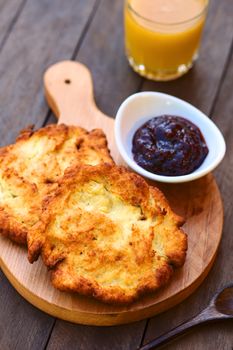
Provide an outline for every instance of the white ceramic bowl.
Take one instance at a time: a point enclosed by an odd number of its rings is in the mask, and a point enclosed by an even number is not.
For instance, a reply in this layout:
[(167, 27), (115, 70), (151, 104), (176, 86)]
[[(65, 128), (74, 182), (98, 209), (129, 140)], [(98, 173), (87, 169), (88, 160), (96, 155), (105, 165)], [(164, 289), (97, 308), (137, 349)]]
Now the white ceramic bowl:
[[(129, 167), (138, 173), (147, 178), (157, 181), (169, 183), (178, 183), (191, 181), (201, 177), (212, 171), (220, 163), (224, 156), (226, 149), (225, 141), (220, 131), (214, 123), (204, 114), (199, 110), (190, 104), (173, 96), (156, 92), (143, 92), (130, 95), (121, 105), (117, 113), (115, 123), (115, 136), (118, 149), (122, 157)], [(200, 167), (190, 174), (179, 176), (164, 176), (154, 174), (142, 168), (134, 161), (132, 153), (132, 139), (136, 130), (147, 121), (151, 118), (166, 114), (174, 115), (183, 117), (189, 120), (199, 127), (205, 139), (207, 145), (209, 149), (209, 153)]]

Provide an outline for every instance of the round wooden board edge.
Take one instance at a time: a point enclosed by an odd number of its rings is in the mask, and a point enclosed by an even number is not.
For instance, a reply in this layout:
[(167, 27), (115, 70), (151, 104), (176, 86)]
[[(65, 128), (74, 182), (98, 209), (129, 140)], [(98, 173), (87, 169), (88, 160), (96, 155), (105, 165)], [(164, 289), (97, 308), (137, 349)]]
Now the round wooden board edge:
[(21, 296), (34, 306), (46, 313), (54, 317), (67, 321), (78, 324), (94, 326), (112, 326), (130, 323), (152, 317), (160, 313), (164, 312), (180, 303), (190, 296), (200, 285), (204, 280), (212, 267), (216, 257), (222, 234), (221, 234), (216, 250), (210, 262), (200, 276), (189, 286), (171, 297), (156, 304), (147, 307), (143, 309), (121, 313), (115, 313), (102, 315), (85, 312), (79, 312), (75, 310), (71, 311), (57, 306), (39, 298), (20, 283), (17, 280), (11, 273), (0, 257), (0, 267), (9, 281)]
[(152, 317), (160, 313), (164, 312), (180, 303), (190, 296), (200, 285), (205, 279), (214, 263), (222, 237), (223, 225), (223, 204), (220, 191), (216, 182), (214, 179), (220, 202), (221, 207), (220, 222), (219, 238), (216, 244), (216, 248), (207, 266), (197, 278), (190, 285), (166, 299), (158, 303), (145, 307), (145, 308), (132, 311), (127, 311), (120, 313), (112, 312), (114, 313), (98, 314), (74, 310), (68, 310), (50, 303), (42, 299), (27, 289), (23, 284), (19, 283), (0, 257), (0, 267), (9, 281), (19, 294), (35, 307), (52, 316), (63, 320), (79, 324), (94, 326), (111, 326), (130, 323)]

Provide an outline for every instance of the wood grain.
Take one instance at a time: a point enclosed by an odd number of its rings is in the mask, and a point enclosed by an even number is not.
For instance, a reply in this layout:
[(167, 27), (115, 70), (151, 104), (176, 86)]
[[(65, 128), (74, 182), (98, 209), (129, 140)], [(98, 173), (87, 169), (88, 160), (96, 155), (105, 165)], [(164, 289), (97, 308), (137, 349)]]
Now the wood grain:
[(137, 348), (140, 343), (142, 334), (144, 327), (144, 321), (131, 324), (112, 327), (96, 327), (77, 325), (66, 322), (58, 319), (48, 344), (47, 350), (62, 350), (66, 349), (73, 350), (107, 350), (111, 349), (122, 350), (132, 350)]
[(49, 109), (44, 101), (42, 76), (45, 69), (51, 64), (63, 59), (68, 59), (72, 56), (78, 41), (82, 35), (89, 17), (94, 7), (96, 0), (76, 1), (78, 0), (58, 0), (54, 1), (46, 0), (32, 0), (27, 2), (20, 16), (2, 50), (0, 57), (0, 64), (1, 90), (0, 98), (1, 110), (1, 136), (0, 145), (4, 145), (13, 141), (15, 137), (21, 129), (30, 124), (35, 124), (37, 128), (41, 126)]
[(1, 1), (0, 4), (0, 20), (1, 18), (0, 25), (0, 52), (3, 47), (8, 38), (8, 37), (12, 30), (15, 24), (23, 9), (26, 0), (11, 0), (7, 1)]
[[(99, 6), (82, 43), (75, 57), (78, 61), (85, 64), (91, 72), (94, 84), (95, 96), (99, 109), (109, 116), (114, 117), (121, 102), (131, 94), (137, 92), (141, 85), (143, 79), (132, 71), (127, 63), (124, 52), (123, 8), (123, 4), (124, 0), (113, 1), (109, 0), (102, 0)], [(49, 123), (55, 123), (57, 118), (50, 116)]]
[[(33, 265), (28, 265), (25, 256), (26, 251), (16, 246), (6, 239), (1, 238), (0, 253), (1, 268), (14, 286), (24, 297), (34, 305), (54, 316), (77, 323), (95, 325), (112, 325), (136, 321), (164, 311), (182, 301), (196, 289), (206, 276), (213, 263), (220, 240), (222, 230), (223, 212), (220, 194), (212, 175), (209, 175), (195, 182), (176, 185), (158, 184), (169, 200), (174, 211), (187, 219), (184, 228), (188, 235), (189, 248), (185, 265), (182, 269), (177, 270), (171, 284), (161, 291), (144, 297), (129, 306), (122, 306), (106, 305), (97, 301), (74, 294), (62, 293), (54, 289), (50, 283), (48, 274), (44, 265), (40, 262)], [(107, 136), (111, 150), (116, 159), (119, 158), (114, 140), (112, 119), (102, 114), (96, 107), (94, 102), (92, 81), (88, 69), (77, 62), (65, 61), (54, 65), (45, 73), (45, 90), (49, 105), (61, 120), (61, 122), (73, 125), (77, 124), (88, 129), (102, 127)]]
[(150, 342), (140, 348), (140, 350), (149, 350), (153, 349), (169, 344), (173, 341), (185, 334), (189, 331), (198, 326), (202, 324), (211, 322), (216, 321), (229, 320), (233, 320), (233, 284), (227, 286), (220, 291), (216, 292), (209, 304), (206, 308), (196, 315), (191, 319), (177, 326), (166, 333), (154, 339)]
[(34, 307), (21, 297), (9, 283), (1, 271), (0, 272), (0, 303), (1, 307), (0, 316), (0, 350), (22, 349), (26, 350), (35, 349), (43, 349), (46, 344), (48, 335), (53, 326), (53, 318), (50, 317)]

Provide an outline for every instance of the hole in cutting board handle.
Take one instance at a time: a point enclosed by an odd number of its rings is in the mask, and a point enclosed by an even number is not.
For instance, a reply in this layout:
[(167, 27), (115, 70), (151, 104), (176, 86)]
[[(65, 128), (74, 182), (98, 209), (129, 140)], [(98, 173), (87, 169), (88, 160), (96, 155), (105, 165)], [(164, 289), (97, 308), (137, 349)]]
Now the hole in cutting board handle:
[(65, 84), (71, 84), (71, 80), (69, 79), (65, 79), (64, 83), (65, 81)]

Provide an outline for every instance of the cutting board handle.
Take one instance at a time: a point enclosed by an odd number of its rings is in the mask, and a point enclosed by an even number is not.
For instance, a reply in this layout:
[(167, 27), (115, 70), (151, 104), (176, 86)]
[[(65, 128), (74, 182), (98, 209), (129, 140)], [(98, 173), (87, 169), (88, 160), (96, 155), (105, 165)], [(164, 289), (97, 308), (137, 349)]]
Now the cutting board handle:
[(55, 115), (59, 119), (59, 123), (64, 123), (70, 125), (79, 125), (79, 120), (84, 118), (90, 121), (95, 115), (99, 113), (94, 100), (93, 91), (93, 84), (91, 74), (88, 68), (84, 65), (80, 63), (72, 61), (64, 61), (57, 63), (48, 68), (44, 75), (44, 80), (45, 94), (48, 103)]
[(115, 143), (114, 130), (114, 120), (100, 111), (97, 107), (94, 100), (93, 85), (91, 73), (87, 67), (79, 62), (71, 61), (64, 61), (55, 64), (47, 69), (44, 75), (44, 82), (45, 94), (48, 104), (58, 119), (59, 124), (63, 123), (69, 125), (75, 125), (90, 130), (97, 128), (101, 128), (107, 136), (109, 148), (111, 149), (111, 153), (115, 161), (123, 164)]

